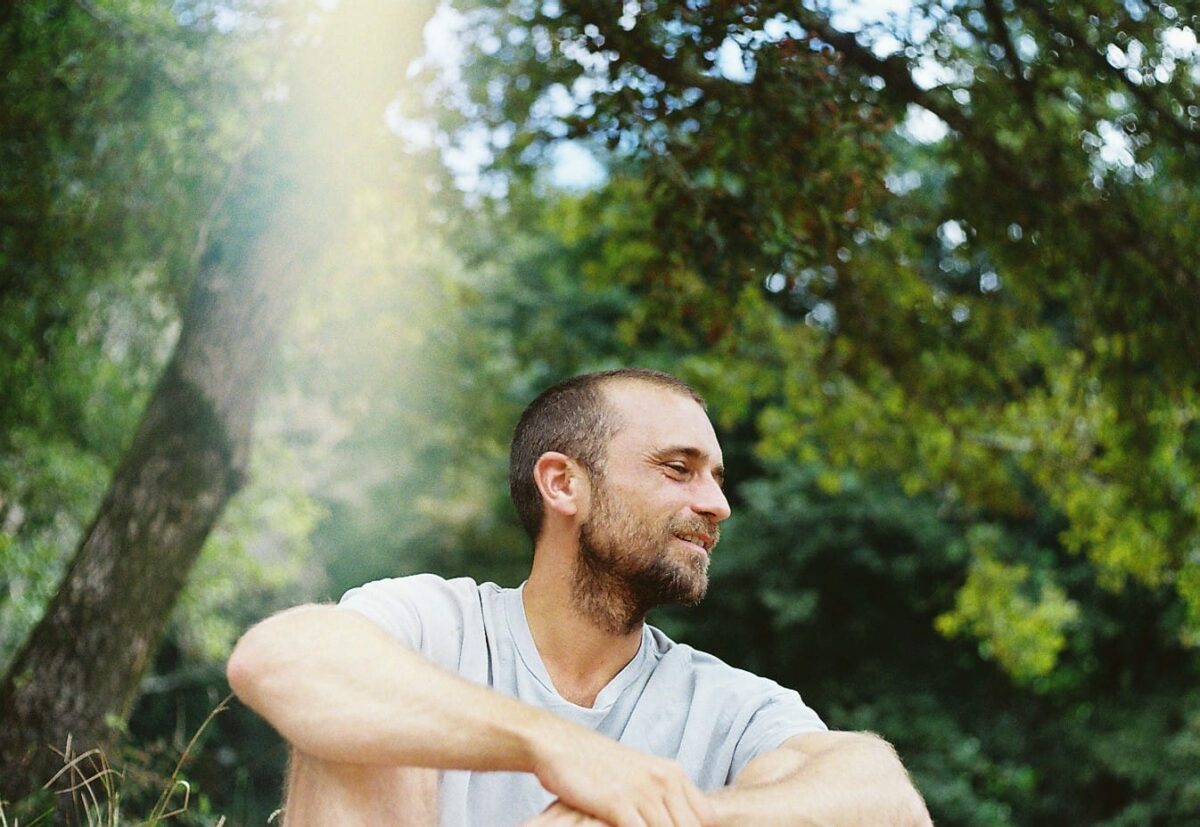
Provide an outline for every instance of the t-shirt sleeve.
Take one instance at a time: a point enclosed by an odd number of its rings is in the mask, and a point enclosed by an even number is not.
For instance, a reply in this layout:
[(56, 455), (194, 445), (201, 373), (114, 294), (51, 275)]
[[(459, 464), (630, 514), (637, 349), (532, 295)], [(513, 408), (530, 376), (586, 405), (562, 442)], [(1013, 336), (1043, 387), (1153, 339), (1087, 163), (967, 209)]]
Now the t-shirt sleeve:
[(465, 624), (469, 614), (479, 614), (479, 586), (469, 578), (446, 580), (433, 574), (419, 574), (406, 577), (377, 580), (347, 591), (339, 602), (339, 608), (356, 611), (374, 622), (405, 645), (446, 669), (457, 670), (463, 646)]
[(825, 731), (827, 727), (817, 714), (805, 704), (798, 693), (768, 681), (771, 688), (759, 701), (737, 743), (726, 784), (732, 783), (745, 766), (757, 756), (775, 749), (794, 736), (815, 731)]

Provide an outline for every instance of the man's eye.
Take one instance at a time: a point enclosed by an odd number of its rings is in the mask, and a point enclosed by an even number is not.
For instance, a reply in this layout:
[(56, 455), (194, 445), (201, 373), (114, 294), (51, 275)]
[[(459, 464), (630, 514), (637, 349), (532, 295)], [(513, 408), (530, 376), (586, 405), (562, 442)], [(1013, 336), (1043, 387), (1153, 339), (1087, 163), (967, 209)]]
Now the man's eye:
[(680, 463), (667, 463), (666, 467), (678, 474), (686, 474), (688, 470), (687, 466)]

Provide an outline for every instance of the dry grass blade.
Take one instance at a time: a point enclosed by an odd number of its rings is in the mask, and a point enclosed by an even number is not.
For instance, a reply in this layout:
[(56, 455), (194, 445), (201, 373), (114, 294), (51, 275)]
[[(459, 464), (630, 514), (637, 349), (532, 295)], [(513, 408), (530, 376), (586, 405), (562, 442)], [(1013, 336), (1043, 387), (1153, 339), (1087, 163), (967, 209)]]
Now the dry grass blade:
[[(170, 780), (170, 785), (166, 788), (153, 809), (145, 824), (152, 827), (162, 820), (178, 814), (187, 808), (190, 795), (190, 785), (179, 778), (183, 766), (201, 735), (218, 714), (226, 710), (233, 696), (231, 692), (211, 711), (193, 735), (184, 749), (172, 773)], [(182, 784), (185, 791), (184, 801), (180, 808), (167, 812), (176, 788)]]
[[(72, 737), (68, 735), (64, 749), (51, 748), (63, 761), (63, 765), (42, 787), (58, 796), (69, 795), (71, 804), (61, 800), (59, 806), (75, 807), (76, 819), (81, 808), (88, 827), (117, 827), (121, 824), (120, 791), (114, 781), (125, 778), (123, 773), (109, 766), (105, 753), (98, 747), (75, 755)], [(188, 810), (191, 799), (191, 784), (181, 776), (184, 765), (191, 755), (200, 737), (216, 716), (228, 708), (233, 695), (229, 694), (212, 709), (185, 746), (166, 785), (147, 818), (139, 823), (139, 827), (153, 827)], [(30, 823), (23, 825), (19, 819), (10, 823), (4, 808), (5, 802), (0, 802), (0, 827), (33, 827), (55, 817), (56, 810), (52, 808), (40, 814)], [(182, 802), (173, 807), (173, 800), (179, 788), (183, 790)], [(214, 827), (226, 827), (226, 818), (222, 815)], [(52, 789), (59, 783), (65, 784), (61, 789)]]
[(109, 767), (105, 767), (95, 771), (93, 775), (84, 777), (82, 772), (76, 771), (76, 774), (80, 776), (80, 780), (71, 786), (58, 791), (60, 793), (72, 793), (82, 789), (86, 789), (90, 791), (91, 784), (96, 781), (110, 775), (119, 775), (119, 772)]
[(184, 779), (173, 780), (172, 786), (164, 794), (164, 798), (159, 801), (169, 801), (173, 796), (174, 788), (182, 786), (184, 793), (183, 801), (179, 806), (172, 810), (159, 814), (152, 813), (151, 819), (164, 820), (187, 811), (190, 801), (190, 783)]
[[(83, 799), (81, 803), (88, 825), (116, 824), (118, 816), (117, 793), (112, 781), (113, 776), (121, 777), (120, 773), (109, 766), (105, 754), (97, 747), (72, 757), (73, 740), (69, 734), (64, 750), (54, 750), (66, 762), (42, 788), (49, 789), (67, 773), (74, 783), (54, 793), (59, 795), (70, 794), (73, 800)], [(81, 766), (89, 758), (92, 762), (92, 774), (88, 775)], [(95, 787), (97, 781), (103, 788), (103, 805)]]

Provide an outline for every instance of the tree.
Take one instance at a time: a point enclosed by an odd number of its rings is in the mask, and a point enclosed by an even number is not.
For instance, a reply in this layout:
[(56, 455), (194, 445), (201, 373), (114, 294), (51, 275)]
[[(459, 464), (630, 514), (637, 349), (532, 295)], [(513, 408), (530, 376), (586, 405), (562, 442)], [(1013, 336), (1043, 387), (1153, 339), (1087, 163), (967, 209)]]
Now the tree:
[[(630, 4), (620, 13), (607, 3), (581, 2), (466, 5), (470, 105), (459, 109), (488, 125), (497, 175), (527, 176), (557, 143), (574, 139), (613, 160), (608, 187), (637, 189), (636, 218), (608, 231), (606, 244), (645, 251), (627, 277), (647, 302), (629, 321), (630, 333), (646, 344), (664, 335), (705, 352), (722, 388), (755, 406), (764, 454), (897, 474), (910, 494), (937, 490), (949, 504), (1008, 519), (1029, 518), (1043, 501), (1065, 517), (1061, 544), (1088, 559), (1108, 587), (1171, 585), (1187, 615), (1178, 632), (1193, 647), (1200, 632), (1200, 572), (1191, 552), (1200, 536), (1200, 513), (1190, 494), (1200, 477), (1195, 364), (1200, 286), (1191, 267), (1200, 239), (1185, 219), (1196, 207), (1196, 54), (1180, 12), (1166, 4), (917, 3), (909, 22), (854, 35), (835, 27), (830, 12), (793, 3)], [(986, 578), (1031, 591), (1058, 649), (1074, 616), (1047, 568), (1021, 573), (1022, 560), (991, 560), (981, 545), (961, 602), (942, 624), (943, 631), (983, 635), (998, 652), (1018, 644), (986, 616), (1001, 605), (965, 599)], [(940, 126), (941, 138), (923, 141), (889, 127), (922, 110)], [(1054, 656), (1026, 662), (1042, 674), (1053, 668)]]
[[(74, 753), (111, 744), (130, 707), (172, 609), (207, 534), (244, 479), (258, 388), (286, 316), (289, 300), (332, 235), (360, 183), (379, 170), (378, 140), (383, 132), (382, 114), (416, 38), (407, 15), (427, 11), (345, 3), (319, 38), (310, 36), (285, 78), (288, 96), (263, 114), (261, 139), (230, 180), (230, 193), (200, 230), (198, 261), (177, 344), (93, 522), (85, 534), (47, 612), (10, 665), (0, 689), (0, 717), (6, 736), (0, 750), (6, 797), (18, 798), (52, 775), (58, 759), (51, 748), (71, 742)], [(88, 27), (110, 24), (135, 54), (147, 45), (145, 28), (153, 25), (155, 34), (188, 42), (190, 27), (181, 19), (146, 16), (123, 21), (81, 4), (25, 7), (7, 19), (9, 41), (62, 60), (52, 29), (38, 28), (43, 14), (67, 15), (78, 28), (82, 53), (108, 45)], [(239, 23), (247, 31), (260, 22), (271, 32), (276, 13), (268, 9), (262, 19), (248, 13)], [(30, 234), (42, 216), (29, 215)], [(285, 25), (284, 31), (299, 37), (303, 30)], [(134, 262), (117, 258), (114, 269)]]
[[(736, 479), (751, 479), (734, 507), (751, 516), (726, 532), (733, 557), (716, 559), (710, 603), (669, 623), (678, 634), (805, 689), (835, 725), (875, 727), (897, 741), (942, 820), (960, 824), (1189, 823), (1198, 801), (1192, 770), (1199, 755), (1194, 565), (1196, 454), (1195, 279), (1177, 266), (1195, 256), (1194, 205), (1195, 54), (1179, 13), (1166, 5), (1098, 4), (1090, 20), (1074, 5), (922, 4), (911, 36), (883, 58), (869, 31), (855, 38), (796, 4), (611, 5), (567, 3), (467, 6), (469, 103), (449, 117), (450, 130), (480, 117), (493, 141), (494, 233), (466, 249), (469, 270), (503, 273), (474, 296), (479, 327), (513, 329), (479, 347), (505, 365), (489, 388), (506, 400), (570, 371), (631, 360), (667, 366), (698, 383), (713, 402)], [(607, 179), (575, 203), (547, 186), (550, 153), (565, 139), (580, 142), (607, 164)], [(821, 53), (832, 82), (784, 85), (773, 61), (788, 43)], [(799, 164), (772, 135), (803, 134), (833, 173), (825, 190), (816, 170), (793, 201), (788, 184)], [(878, 132), (879, 146), (837, 148), (844, 135), (890, 119), (903, 126)], [(831, 108), (829, 131), (805, 131), (818, 108), (810, 96)], [(909, 112), (936, 113), (934, 137), (918, 133)], [(740, 73), (716, 56), (737, 45), (748, 66)], [(786, 101), (760, 120), (754, 113), (759, 100)], [(747, 215), (757, 239), (743, 243)]]
[[(348, 568), (351, 549), (387, 549), (373, 576), (429, 570), (517, 584), (528, 567), (528, 548), (504, 499), (506, 442), (512, 420), (535, 390), (578, 371), (627, 364), (659, 365), (683, 375), (702, 389), (718, 422), (734, 511), (713, 560), (710, 593), (699, 607), (659, 614), (652, 619), (672, 636), (798, 689), (832, 727), (878, 731), (896, 744), (940, 823), (990, 826), (1077, 823), (1189, 823), (1197, 801), (1192, 767), (1200, 754), (1197, 658), (1179, 643), (1180, 605), (1170, 589), (1129, 585), (1117, 595), (1102, 586), (1088, 560), (1065, 551), (1057, 538), (1065, 521), (1042, 500), (1023, 518), (984, 513), (932, 491), (909, 493), (894, 474), (837, 469), (820, 457), (804, 461), (764, 452), (758, 423), (773, 400), (755, 398), (756, 373), (745, 371), (750, 347), (769, 366), (779, 357), (763, 337), (742, 336), (734, 359), (720, 348), (695, 351), (663, 335), (652, 347), (625, 337), (645, 298), (618, 276), (649, 251), (626, 230), (642, 221), (640, 190), (622, 179), (601, 191), (573, 195), (513, 185), (500, 210), (465, 214), (453, 238), (464, 263), (453, 335), (439, 337), (427, 356), (437, 363), (437, 391), (450, 397), (426, 425), (380, 418), (372, 457), (391, 459), (399, 450), (386, 443), (428, 440), (440, 445), (420, 479), (432, 503), (414, 509), (402, 486), (383, 474), (376, 494), (358, 514), (335, 513), (325, 530), (338, 539), (327, 552)], [(939, 620), (951, 613), (975, 560), (992, 561), (963, 592), (984, 605), (964, 612), (971, 622), (1012, 623), (1013, 629), (943, 636)], [(1056, 627), (1054, 611), (1066, 605), (1075, 617), (1065, 632)], [(350, 533), (369, 518), (370, 533)]]

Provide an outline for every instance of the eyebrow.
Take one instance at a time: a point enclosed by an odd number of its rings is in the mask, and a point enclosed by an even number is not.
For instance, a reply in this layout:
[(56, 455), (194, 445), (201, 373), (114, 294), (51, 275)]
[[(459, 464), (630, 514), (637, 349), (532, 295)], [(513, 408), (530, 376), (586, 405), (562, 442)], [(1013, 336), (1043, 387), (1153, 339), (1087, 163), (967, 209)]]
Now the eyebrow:
[[(655, 450), (652, 455), (659, 458), (682, 455), (694, 461), (705, 460), (710, 456), (701, 449), (692, 446), (680, 445), (678, 446), (671, 446)], [(724, 466), (719, 464), (712, 469), (712, 473), (719, 486), (723, 487), (724, 481)]]

